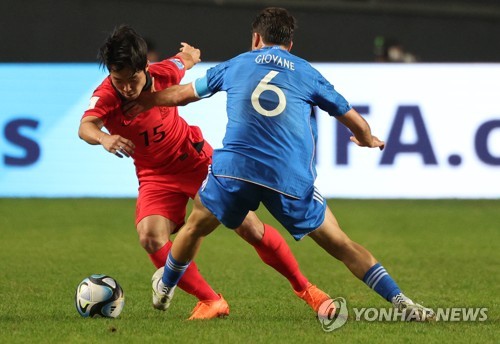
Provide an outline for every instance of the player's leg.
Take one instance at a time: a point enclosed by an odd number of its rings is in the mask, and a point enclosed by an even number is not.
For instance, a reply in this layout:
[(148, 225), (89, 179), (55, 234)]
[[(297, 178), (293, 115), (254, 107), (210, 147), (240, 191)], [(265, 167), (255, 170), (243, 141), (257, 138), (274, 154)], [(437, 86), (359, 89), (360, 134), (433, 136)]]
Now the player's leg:
[(338, 260), (342, 261), (353, 274), (360, 279), (362, 280), (368, 270), (378, 262), (376, 260), (371, 253), (362, 246), (350, 239), (341, 229), (336, 219), (328, 207), (325, 209), (325, 218), (323, 224), (317, 229), (309, 234), (310, 237), (327, 252)]
[[(147, 252), (154, 265), (159, 268), (164, 266), (169, 252), (172, 245), (172, 241), (170, 241), (170, 234), (174, 232), (177, 226), (174, 222), (160, 215), (151, 215), (145, 217), (138, 223), (137, 228), (140, 243)], [(196, 297), (201, 301), (218, 300), (220, 299), (219, 295), (213, 290), (199, 272), (195, 263), (193, 262), (188, 269), (179, 283), (179, 288)]]
[[(160, 181), (156, 182), (142, 182), (140, 187), (136, 210), (136, 226), (140, 242), (143, 247), (148, 253), (151, 260), (157, 268), (164, 266), (172, 244), (170, 240), (170, 236), (184, 221), (188, 196), (184, 194), (172, 192), (163, 184), (169, 185)], [(197, 265), (193, 262), (189, 267), (182, 278), (179, 283), (179, 288), (196, 297), (200, 300), (194, 310), (199, 309), (201, 303), (208, 305), (212, 303), (221, 301), (221, 296), (216, 293), (202, 276), (198, 270)], [(162, 310), (166, 310), (166, 305), (159, 300), (153, 292), (153, 306), (158, 309)], [(208, 308), (214, 309), (217, 305)]]
[(254, 212), (249, 212), (242, 225), (234, 230), (237, 234), (254, 247), (260, 257), (264, 262), (272, 267), (288, 279), (295, 291), (301, 291), (307, 288), (308, 282), (307, 278), (301, 273), (297, 262), (284, 238), (279, 233), (276, 229), (269, 225), (261, 222)]
[(323, 224), (308, 235), (327, 252), (334, 257), (343, 262), (350, 271), (381, 296), (391, 303), (397, 308), (401, 310), (406, 309), (412, 312), (409, 316), (413, 316), (415, 320), (431, 320), (434, 316), (433, 311), (420, 305), (414, 303), (402, 293), (400, 288), (392, 277), (387, 271), (374, 257), (368, 250), (359, 244), (351, 240), (340, 227), (335, 217), (327, 206), (325, 213), (325, 218)]
[[(219, 222), (203, 205), (197, 195), (194, 200), (193, 209), (185, 224), (180, 230), (176, 238), (168, 255), (164, 268), (157, 271), (153, 277), (153, 291), (160, 302), (164, 304), (166, 309), (169, 305), (176, 287), (184, 277), (185, 273), (189, 270), (190, 263), (194, 258), (200, 247), (204, 237), (210, 233), (218, 226)], [(221, 297), (222, 303), (216, 307), (218, 316), (223, 316), (229, 314), (229, 309), (226, 302)], [(190, 319), (201, 319), (202, 317), (198, 316), (193, 318), (194, 314)]]
[(267, 224), (262, 223), (254, 212), (249, 212), (242, 225), (235, 230), (237, 234), (253, 246), (262, 260), (281, 274), (289, 281), (296, 295), (303, 299), (316, 311), (323, 302), (330, 298), (329, 295), (310, 283), (300, 270), (299, 266), (288, 244), (275, 228)]
[[(185, 224), (179, 232), (166, 262), (162, 278), (157, 286), (153, 286), (157, 293), (169, 303), (176, 285), (187, 267), (196, 254), (205, 236), (209, 234), (221, 223), (230, 228), (237, 228), (242, 224), (249, 210), (255, 210), (260, 202), (253, 192), (245, 192), (255, 185), (229, 178), (218, 178), (210, 172), (194, 199), (193, 209)], [(249, 199), (241, 200), (240, 195), (251, 195)]]
[[(140, 217), (141, 209), (145, 208), (149, 210), (148, 214), (161, 214), (169, 222), (169, 233), (174, 233), (184, 222), (186, 211), (186, 206), (189, 198), (193, 198), (206, 176), (212, 150), (208, 142), (194, 147), (190, 140), (186, 140), (183, 150), (188, 153), (188, 158), (184, 161), (187, 168), (183, 173), (172, 175), (168, 168), (158, 169), (151, 173), (143, 173), (139, 191), (139, 195), (143, 202), (138, 202), (138, 217)], [(199, 301), (193, 310), (190, 319), (206, 319), (229, 314), (229, 308), (227, 303), (220, 294), (216, 294), (200, 274), (196, 265), (193, 261), (185, 271), (178, 284), (180, 288), (198, 297)], [(168, 306), (167, 300), (157, 295), (155, 288), (162, 277), (165, 264), (172, 245), (172, 241), (168, 241), (157, 252), (158, 256), (154, 264), (159, 268), (153, 276), (153, 297), (158, 300), (159, 307), (165, 310)], [(201, 143), (203, 139), (198, 127), (191, 127), (191, 140)]]
[(175, 229), (177, 226), (174, 222), (160, 215), (149, 215), (140, 220), (136, 227), (137, 232), (141, 246), (146, 250), (152, 263), (158, 268), (164, 265), (168, 252), (171, 246), (171, 242), (169, 241), (170, 235)]
[(322, 197), (316, 188), (311, 187), (310, 191), (301, 198), (295, 199), (276, 193), (268, 192), (264, 203), (268, 209), (296, 240), (300, 240), (307, 234), (332, 256), (342, 261), (350, 270), (356, 276), (399, 309), (411, 308), (412, 313), (417, 313), (418, 320), (426, 320), (435, 316), (432, 311), (414, 303), (403, 295), (397, 284), (387, 272), (384, 267), (380, 265), (369, 251), (349, 238), (341, 229), (337, 221), (327, 206), (326, 200)]
[[(221, 294), (217, 294), (206, 281), (200, 273), (194, 261), (187, 268), (182, 277), (178, 282), (179, 288), (196, 297), (200, 300), (192, 311), (189, 320), (200, 319), (208, 319), (229, 315), (229, 307), (227, 303), (224, 299)], [(155, 261), (164, 261), (153, 277), (152, 283), (156, 286), (163, 276), (164, 265), (173, 242), (167, 240), (167, 243), (150, 256), (155, 256)], [(153, 303), (154, 307), (160, 310), (166, 310), (169, 305), (168, 300), (158, 296), (153, 289)]]

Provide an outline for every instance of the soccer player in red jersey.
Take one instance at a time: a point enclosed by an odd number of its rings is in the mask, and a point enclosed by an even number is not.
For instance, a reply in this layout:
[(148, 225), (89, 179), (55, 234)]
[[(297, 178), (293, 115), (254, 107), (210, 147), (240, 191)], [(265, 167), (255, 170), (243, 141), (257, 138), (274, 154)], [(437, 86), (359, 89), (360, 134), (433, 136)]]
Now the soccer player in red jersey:
[[(197, 127), (188, 125), (178, 112), (177, 107), (155, 107), (136, 116), (126, 116), (122, 110), (123, 105), (138, 98), (141, 92), (155, 92), (180, 83), (186, 71), (200, 61), (200, 51), (183, 42), (178, 55), (151, 65), (147, 60), (147, 46), (143, 38), (128, 26), (119, 26), (107, 39), (99, 51), (100, 65), (108, 69), (109, 74), (93, 93), (89, 106), (82, 117), (78, 133), (81, 139), (92, 145), (102, 145), (106, 151), (118, 157), (133, 157), (139, 184), (136, 213), (136, 227), (140, 242), (157, 268), (164, 267), (172, 243), (169, 238), (184, 224), (187, 201), (194, 197), (206, 176), (211, 162), (212, 148), (204, 139), (201, 130)], [(330, 297), (306, 279), (300, 270), (297, 263), (286, 242), (275, 228), (261, 222), (252, 211), (236, 232), (255, 248), (261, 259), (288, 279), (296, 295), (305, 300), (314, 311), (318, 311), (319, 306)], [(214, 291), (201, 275), (193, 261), (180, 281), (178, 287), (200, 299), (189, 319), (206, 319), (229, 315), (229, 306), (222, 296)], [(169, 304), (153, 295), (153, 307), (164, 311)], [(104, 126), (110, 134), (101, 130)]]

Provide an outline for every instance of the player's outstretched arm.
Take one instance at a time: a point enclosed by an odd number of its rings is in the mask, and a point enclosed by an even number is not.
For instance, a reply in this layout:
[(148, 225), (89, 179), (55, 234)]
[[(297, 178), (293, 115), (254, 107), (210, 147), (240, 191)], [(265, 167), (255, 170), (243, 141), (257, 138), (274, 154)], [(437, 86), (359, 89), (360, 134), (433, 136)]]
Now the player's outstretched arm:
[(366, 121), (356, 110), (352, 109), (342, 116), (337, 116), (336, 119), (338, 120), (350, 130), (354, 135), (350, 137), (350, 140), (359, 146), (363, 147), (376, 148), (378, 147), (381, 150), (385, 147), (385, 142), (372, 135), (370, 127), (367, 121)]
[(140, 96), (136, 100), (129, 102), (123, 106), (124, 113), (128, 116), (135, 116), (142, 112), (146, 111), (155, 106), (173, 106), (184, 105), (201, 99), (195, 94), (192, 83), (189, 84), (172, 86), (157, 92), (142, 92)]

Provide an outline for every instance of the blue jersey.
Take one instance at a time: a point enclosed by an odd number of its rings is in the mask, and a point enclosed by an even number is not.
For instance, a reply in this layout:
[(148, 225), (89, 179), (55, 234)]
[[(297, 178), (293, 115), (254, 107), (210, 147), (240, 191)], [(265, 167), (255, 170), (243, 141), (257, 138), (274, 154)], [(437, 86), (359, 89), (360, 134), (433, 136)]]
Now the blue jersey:
[(306, 61), (277, 46), (272, 46), (245, 53), (209, 69), (205, 77), (195, 81), (195, 89), (200, 96), (211, 94), (221, 91), (227, 91), (227, 109), (228, 121), (222, 149), (214, 150), (212, 168), (213, 174), (220, 177), (228, 177), (242, 180), (261, 185), (298, 199), (313, 186), (316, 175), (315, 163), (316, 123), (313, 114), (313, 106), (317, 106), (331, 115), (338, 116), (345, 114), (351, 107), (326, 79)]

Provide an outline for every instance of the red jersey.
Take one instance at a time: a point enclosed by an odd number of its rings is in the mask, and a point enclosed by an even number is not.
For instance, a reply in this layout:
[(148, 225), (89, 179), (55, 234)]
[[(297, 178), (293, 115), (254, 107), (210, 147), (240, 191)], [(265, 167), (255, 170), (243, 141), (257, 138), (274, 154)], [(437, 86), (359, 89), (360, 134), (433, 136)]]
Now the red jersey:
[[(124, 116), (122, 109), (123, 101), (119, 93), (114, 87), (108, 76), (94, 91), (89, 107), (82, 117), (91, 116), (99, 117), (110, 134), (119, 135), (132, 141), (136, 147), (133, 157), (139, 179), (143, 176), (154, 174), (176, 174), (192, 170), (201, 164), (206, 164), (207, 157), (197, 155), (196, 151), (201, 151), (203, 139), (201, 131), (198, 127), (190, 127), (184, 119), (179, 116), (177, 107), (154, 107), (148, 111), (141, 113), (133, 119)], [(185, 73), (184, 65), (177, 56), (163, 61), (149, 65), (148, 81), (156, 92), (172, 85), (178, 85)]]

